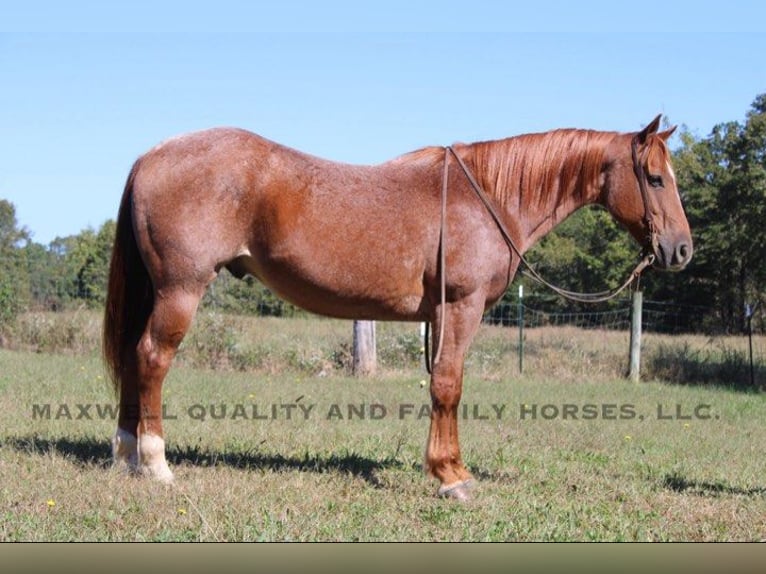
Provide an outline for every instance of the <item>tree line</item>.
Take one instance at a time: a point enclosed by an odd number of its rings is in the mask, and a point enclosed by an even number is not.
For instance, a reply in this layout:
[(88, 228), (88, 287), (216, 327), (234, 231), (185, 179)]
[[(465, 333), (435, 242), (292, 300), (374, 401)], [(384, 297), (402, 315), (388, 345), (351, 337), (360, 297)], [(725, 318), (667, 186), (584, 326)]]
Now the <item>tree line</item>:
[[(689, 316), (685, 328), (690, 331), (739, 333), (747, 327), (748, 310), (755, 315), (754, 327), (764, 332), (764, 304), (766, 297), (766, 224), (766, 93), (756, 97), (743, 121), (730, 121), (716, 125), (708, 136), (698, 137), (681, 128), (679, 145), (672, 154), (679, 189), (693, 233), (695, 252), (693, 260), (682, 273), (646, 272), (640, 281), (646, 298), (671, 303)], [(103, 307), (115, 223), (111, 219), (97, 229), (87, 229), (44, 245), (34, 242), (28, 229), (17, 221), (14, 204), (0, 198), (0, 328), (11, 323), (17, 314), (26, 310), (63, 310), (85, 306), (95, 308)], [(586, 292), (599, 291), (619, 285), (638, 260), (638, 247), (604, 210), (586, 207), (569, 218), (530, 251), (527, 258), (544, 277), (571, 290)], [(225, 312), (280, 316), (291, 315), (302, 312), (274, 296), (252, 277), (240, 281), (223, 272), (207, 292), (202, 305)], [(582, 311), (590, 309), (582, 304), (568, 302), (536, 286), (519, 274), (492, 313), (500, 316), (508, 312), (506, 306), (515, 305), (519, 282), (528, 286), (526, 303), (544, 311)]]

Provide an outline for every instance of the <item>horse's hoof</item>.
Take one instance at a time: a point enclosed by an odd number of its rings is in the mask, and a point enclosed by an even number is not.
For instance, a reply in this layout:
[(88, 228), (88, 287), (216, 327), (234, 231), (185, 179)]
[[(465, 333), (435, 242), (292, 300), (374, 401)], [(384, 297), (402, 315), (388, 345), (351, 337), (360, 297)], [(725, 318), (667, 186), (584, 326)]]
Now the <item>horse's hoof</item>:
[(160, 465), (150, 466), (146, 465), (142, 466), (138, 469), (138, 474), (158, 482), (169, 485), (174, 483), (174, 475), (166, 465)]
[(470, 491), (475, 481), (471, 480), (467, 480), (450, 485), (442, 486), (438, 489), (438, 494), (440, 497), (449, 498), (462, 502), (466, 502), (470, 501), (472, 497)]

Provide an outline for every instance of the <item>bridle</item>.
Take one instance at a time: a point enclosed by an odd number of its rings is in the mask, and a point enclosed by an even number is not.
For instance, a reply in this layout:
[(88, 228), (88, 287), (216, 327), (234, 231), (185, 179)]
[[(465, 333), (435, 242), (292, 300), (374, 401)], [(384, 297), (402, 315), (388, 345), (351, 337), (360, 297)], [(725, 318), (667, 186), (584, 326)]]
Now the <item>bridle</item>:
[[(650, 207), (651, 201), (648, 194), (646, 176), (638, 158), (639, 135), (635, 135), (631, 142), (631, 151), (633, 167), (637, 180), (644, 208), (643, 221), (648, 233), (647, 241), (642, 250), (642, 258), (623, 283), (617, 288), (594, 293), (582, 293), (566, 290), (547, 281), (531, 266), (511, 237), (505, 225), (484, 191), (462, 159), (450, 145), (445, 147), (441, 200), (441, 217), (439, 250), (440, 298), (442, 314), (446, 313), (446, 212), (450, 155), (454, 157), (474, 191), (494, 221), (506, 244), (519, 258), (520, 264), (526, 267), (523, 273), (568, 300), (583, 303), (598, 303), (613, 299), (639, 278), (640, 274), (655, 261), (656, 246), (658, 239)], [(427, 373), (431, 374), (431, 364), (436, 365), (440, 359), (444, 335), (445, 321), (442, 317), (437, 348), (432, 363), (429, 356), (429, 327), (426, 323), (425, 338), (425, 357)]]
[(647, 230), (647, 239), (644, 248), (644, 254), (649, 253), (656, 253), (658, 246), (658, 236), (652, 215), (650, 204), (651, 202), (647, 187), (647, 179), (638, 156), (638, 148), (640, 143), (638, 134), (631, 139), (631, 153), (634, 173), (636, 177), (643, 204), (644, 210), (643, 222)]

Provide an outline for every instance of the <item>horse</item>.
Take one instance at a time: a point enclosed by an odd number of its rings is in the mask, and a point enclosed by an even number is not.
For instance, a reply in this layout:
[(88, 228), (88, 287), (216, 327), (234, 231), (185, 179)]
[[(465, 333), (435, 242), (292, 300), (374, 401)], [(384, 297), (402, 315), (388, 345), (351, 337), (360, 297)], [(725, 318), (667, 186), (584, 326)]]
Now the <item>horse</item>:
[[(174, 477), (166, 461), (162, 419), (161, 387), (176, 352), (190, 325), (206, 288), (224, 267), (238, 278), (251, 274), (283, 299), (316, 314), (346, 319), (427, 322), (439, 355), (433, 358), (430, 378), (431, 416), (425, 455), (425, 472), (439, 481), (437, 495), (463, 500), (470, 498), (474, 480), (461, 458), (458, 431), (458, 406), (461, 398), (465, 355), (485, 313), (506, 291), (526, 250), (579, 207), (600, 203), (632, 236), (659, 269), (681, 270), (693, 255), (691, 234), (676, 184), (667, 142), (675, 128), (659, 131), (660, 115), (638, 132), (561, 129), (489, 141), (422, 148), (377, 165), (352, 165), (320, 159), (238, 128), (216, 128), (182, 135), (162, 142), (134, 161), (120, 203), (108, 280), (103, 329), (103, 357), (119, 400), (118, 426), (112, 440), (114, 463), (137, 473), (170, 483)], [(476, 186), (486, 195), (487, 205), (478, 199)]]

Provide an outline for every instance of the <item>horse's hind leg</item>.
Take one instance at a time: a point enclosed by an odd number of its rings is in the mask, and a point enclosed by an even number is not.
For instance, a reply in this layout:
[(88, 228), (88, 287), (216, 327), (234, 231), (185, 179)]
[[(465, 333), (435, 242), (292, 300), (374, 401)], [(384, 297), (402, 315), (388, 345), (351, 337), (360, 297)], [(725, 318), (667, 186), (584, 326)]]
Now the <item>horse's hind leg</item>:
[[(181, 287), (156, 290), (154, 301), (154, 306), (144, 331), (137, 345), (135, 371), (128, 376), (121, 390), (119, 426), (114, 441), (116, 459), (121, 444), (130, 464), (140, 472), (166, 482), (172, 481), (173, 476), (166, 462), (162, 418), (162, 384), (178, 348), (191, 323), (204, 290), (202, 286), (193, 290)], [(131, 440), (135, 441), (133, 461), (130, 454)]]

